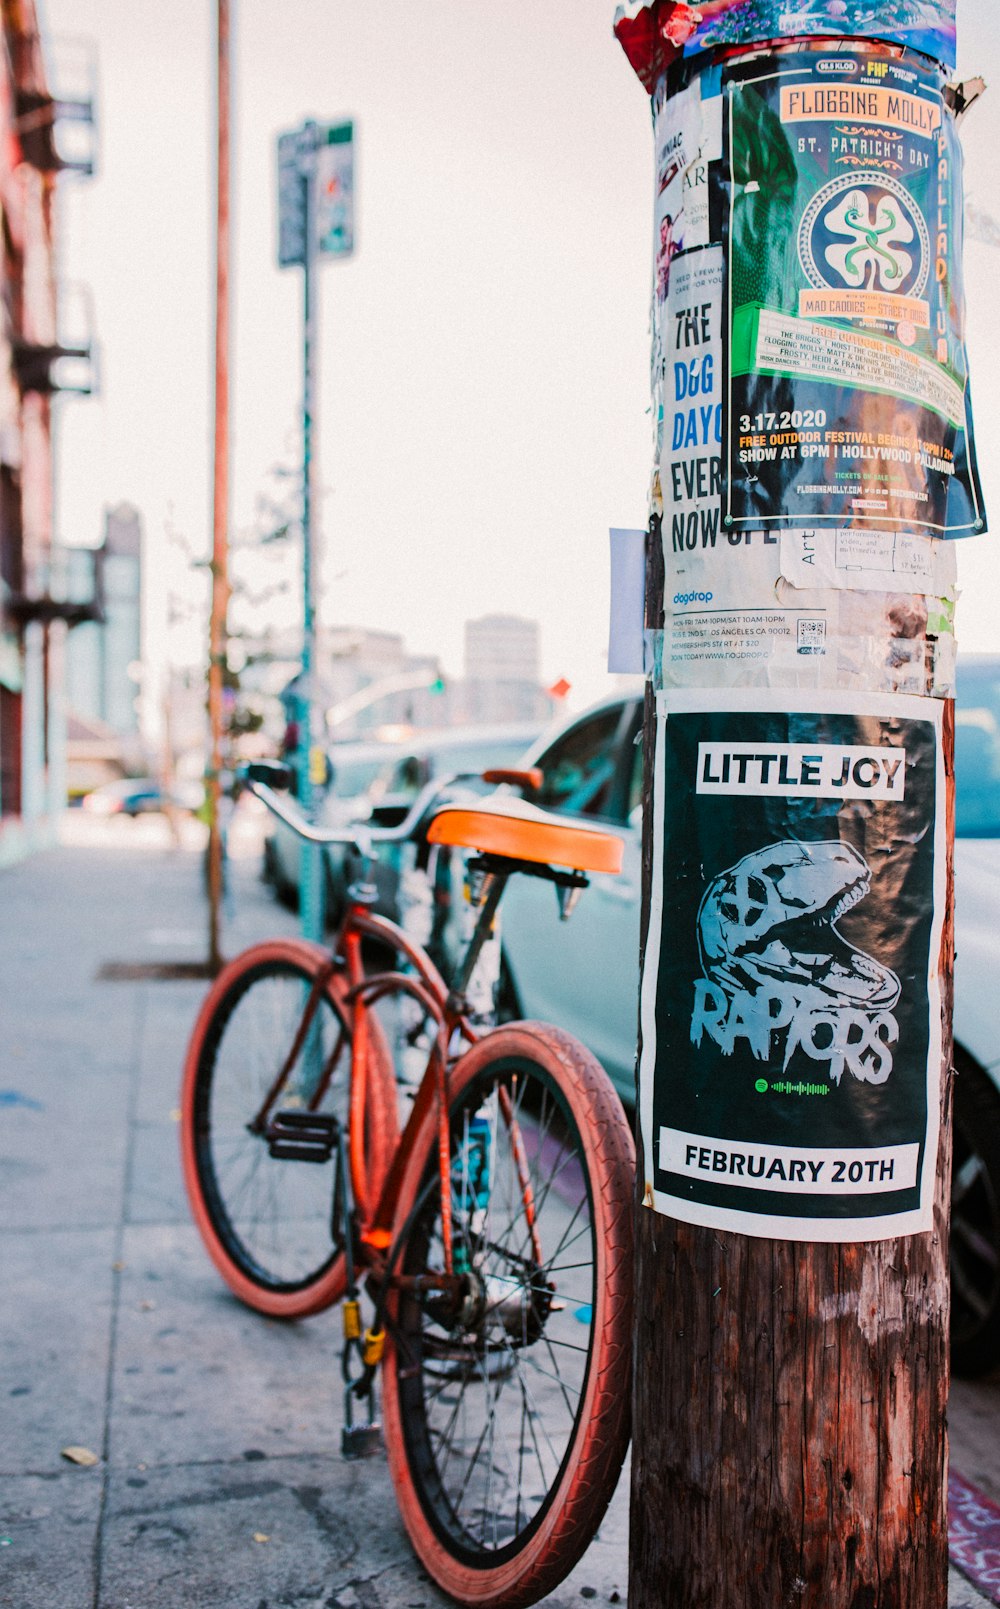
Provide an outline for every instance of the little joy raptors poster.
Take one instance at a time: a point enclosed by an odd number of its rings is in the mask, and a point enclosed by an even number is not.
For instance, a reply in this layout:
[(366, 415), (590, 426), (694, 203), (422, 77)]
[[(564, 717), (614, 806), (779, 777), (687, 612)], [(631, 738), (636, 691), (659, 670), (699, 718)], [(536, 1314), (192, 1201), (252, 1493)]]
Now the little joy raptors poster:
[(830, 692), (819, 701), (754, 689), (660, 694), (655, 771), (653, 890), (647, 956), (661, 959), (643, 973), (640, 1096), (647, 1203), (682, 1220), (770, 1237), (833, 1241), (875, 1239), (929, 1228), (938, 1122), (941, 1011), (937, 979), (944, 868), (940, 701), (906, 697), (872, 698)]

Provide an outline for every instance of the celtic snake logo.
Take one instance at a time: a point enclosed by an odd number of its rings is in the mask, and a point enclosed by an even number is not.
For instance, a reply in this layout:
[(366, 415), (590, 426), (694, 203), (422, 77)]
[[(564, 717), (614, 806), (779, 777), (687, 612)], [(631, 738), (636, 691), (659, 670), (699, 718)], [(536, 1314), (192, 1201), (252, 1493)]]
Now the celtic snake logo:
[(859, 188), (850, 191), (825, 219), (826, 228), (833, 235), (847, 234), (850, 238), (847, 243), (833, 243), (825, 249), (826, 260), (850, 286), (860, 287), (867, 283), (870, 273), (873, 286), (880, 277), (885, 288), (896, 288), (909, 274), (913, 264), (912, 256), (902, 248), (914, 239), (914, 229), (888, 195), (872, 200)]
[(867, 173), (839, 176), (822, 187), (807, 205), (798, 229), (798, 253), (809, 284), (816, 288), (881, 291), (898, 295), (921, 296), (926, 286), (930, 264), (930, 241), (925, 219), (904, 186), (885, 174)]

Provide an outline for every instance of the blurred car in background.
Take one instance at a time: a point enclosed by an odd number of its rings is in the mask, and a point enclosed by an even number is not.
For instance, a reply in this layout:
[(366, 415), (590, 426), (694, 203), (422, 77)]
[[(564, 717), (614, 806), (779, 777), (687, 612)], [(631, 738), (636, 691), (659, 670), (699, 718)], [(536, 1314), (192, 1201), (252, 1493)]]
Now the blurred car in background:
[(589, 888), (566, 924), (561, 922), (554, 890), (546, 881), (530, 877), (512, 877), (504, 895), (500, 921), (503, 944), (503, 1012), (556, 1023), (582, 1040), (599, 1058), (625, 1102), (633, 1103), (638, 1007), (638, 960), (641, 878), (642, 697), (638, 694), (608, 698), (569, 722), (526, 754), (523, 764), (542, 771), (542, 787), (528, 795), (532, 803), (551, 811), (595, 820), (619, 833), (624, 841), (624, 859), (620, 875), (591, 875)]
[(956, 829), (955, 860), (956, 951), (954, 1012), (955, 1060), (951, 1258), (953, 1363), (960, 1372), (980, 1373), (1000, 1362), (1000, 995), (997, 988), (997, 933), (1000, 928), (1000, 656), (970, 656), (959, 661), (955, 721)]
[[(337, 828), (368, 820), (379, 827), (394, 826), (403, 819), (421, 789), (432, 779), (453, 774), (478, 774), (491, 767), (508, 767), (518, 763), (525, 751), (538, 737), (538, 723), (448, 728), (400, 743), (337, 744), (328, 752), (333, 776), (318, 814), (321, 825)], [(294, 906), (298, 900), (300, 841), (281, 822), (275, 822), (265, 842), (264, 873), (284, 902)], [(335, 922), (342, 911), (347, 887), (356, 869), (356, 857), (332, 845), (325, 853), (327, 922)], [(373, 869), (380, 896), (375, 910), (383, 914), (397, 915), (398, 857), (385, 852)]]
[[(561, 925), (552, 888), (529, 876), (510, 880), (502, 910), (502, 1014), (553, 1021), (576, 1035), (599, 1057), (626, 1104), (635, 1104), (641, 857), (642, 703), (639, 695), (608, 699), (571, 721), (525, 756), (523, 764), (539, 767), (544, 781), (531, 800), (547, 809), (599, 822), (622, 834), (625, 848), (621, 875), (591, 875), (591, 886), (567, 924)], [(1000, 929), (1000, 655), (960, 661), (956, 710), (956, 911), (954, 1155), (951, 1253), (953, 1364), (958, 1372), (977, 1373), (1000, 1363), (1000, 991), (998, 987), (997, 934)]]
[(177, 809), (195, 811), (203, 804), (204, 788), (199, 784), (178, 784), (166, 796), (159, 781), (153, 778), (123, 778), (111, 781), (83, 796), (81, 803), (83, 809), (91, 814), (108, 817), (121, 814), (134, 818), (141, 814), (166, 810), (169, 805)]
[[(329, 750), (330, 778), (317, 818), (322, 826), (333, 827), (367, 819), (374, 802), (380, 798), (402, 754), (399, 744), (343, 742)], [(282, 902), (293, 908), (298, 904), (300, 868), (300, 840), (279, 820), (271, 816), (264, 842), (263, 874)]]

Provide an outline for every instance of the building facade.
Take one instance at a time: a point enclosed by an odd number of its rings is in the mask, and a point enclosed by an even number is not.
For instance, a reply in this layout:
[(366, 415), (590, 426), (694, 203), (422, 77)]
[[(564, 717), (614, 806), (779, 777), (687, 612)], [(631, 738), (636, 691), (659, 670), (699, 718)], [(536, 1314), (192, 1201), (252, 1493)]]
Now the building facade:
[(423, 728), (449, 724), (453, 719), (439, 660), (434, 656), (409, 653), (402, 634), (364, 627), (336, 626), (322, 630), (319, 647), (319, 665), (328, 699), (327, 720), (329, 735), (333, 740), (371, 735), (391, 728)]
[(98, 549), (66, 548), (67, 596), (80, 603), (97, 594), (100, 602), (102, 619), (81, 623), (70, 635), (67, 662), (67, 703), (73, 713), (86, 719), (99, 721), (123, 737), (139, 732), (137, 665), (142, 660), (142, 523), (138, 509), (126, 502), (106, 511), (103, 539)]
[[(89, 161), (69, 160), (60, 153), (59, 124), (66, 117), (85, 122), (92, 113), (87, 101), (60, 101), (50, 88), (34, 0), (0, 0), (0, 208), (4, 222), (0, 242), (0, 493), (0, 864), (49, 837), (56, 809), (65, 797), (62, 684), (67, 632), (78, 619), (90, 617), (95, 603), (68, 605), (53, 537), (52, 399), (61, 388), (88, 391), (89, 343), (72, 347), (60, 343), (54, 247), (55, 190), (59, 174), (71, 167), (90, 172)], [(83, 360), (84, 372), (64, 387), (59, 365), (65, 360)]]
[(474, 722), (494, 723), (545, 720), (551, 715), (551, 701), (539, 685), (540, 667), (540, 633), (537, 621), (506, 614), (492, 614), (465, 622), (465, 679), (464, 683), (465, 719)]

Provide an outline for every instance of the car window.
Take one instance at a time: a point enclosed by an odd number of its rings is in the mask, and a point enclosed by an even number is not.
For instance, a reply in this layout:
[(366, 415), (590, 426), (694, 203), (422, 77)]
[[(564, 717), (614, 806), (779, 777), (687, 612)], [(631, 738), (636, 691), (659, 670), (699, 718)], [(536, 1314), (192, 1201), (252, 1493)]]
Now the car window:
[(628, 787), (626, 816), (631, 819), (632, 813), (642, 804), (643, 760), (643, 729), (641, 723), (634, 737)]
[(342, 760), (333, 754), (333, 776), (330, 790), (334, 796), (341, 798), (352, 798), (367, 793), (379, 779), (387, 775), (390, 762), (387, 756), (368, 759)]
[(622, 711), (618, 705), (581, 722), (553, 744), (537, 763), (543, 774), (543, 783), (534, 797), (545, 808), (597, 815), (605, 813), (609, 805), (615, 769), (614, 739), (621, 721)]
[(414, 799), (429, 778), (429, 768), (426, 760), (416, 755), (407, 755), (398, 764), (392, 773), (385, 791), (386, 795)]
[(436, 775), (446, 775), (452, 772), (468, 773), (478, 775), (484, 770), (511, 767), (522, 758), (532, 739), (520, 733), (511, 738), (480, 739), (441, 746), (433, 755), (433, 768)]
[(959, 664), (955, 719), (956, 835), (960, 837), (1000, 837), (1000, 665), (965, 665)]

